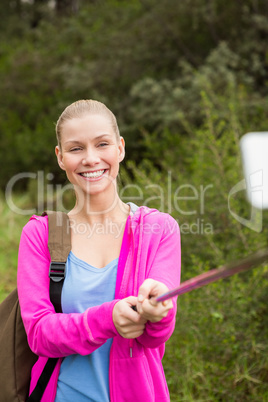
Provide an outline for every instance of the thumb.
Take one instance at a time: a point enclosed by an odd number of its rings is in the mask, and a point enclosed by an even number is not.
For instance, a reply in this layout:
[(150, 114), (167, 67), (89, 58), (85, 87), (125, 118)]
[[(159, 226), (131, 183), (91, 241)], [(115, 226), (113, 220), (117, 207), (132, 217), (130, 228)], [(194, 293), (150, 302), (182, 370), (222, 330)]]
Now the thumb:
[(145, 296), (142, 292), (141, 293), (139, 289), (139, 295), (138, 293), (137, 301), (141, 303), (145, 300), (146, 297)]
[(134, 296), (128, 296), (128, 297), (124, 299), (129, 306), (133, 306), (136, 305), (137, 301), (137, 298)]
[(140, 287), (139, 289), (138, 296), (138, 302), (142, 303), (145, 299), (149, 299), (151, 295), (151, 294), (154, 284), (155, 281), (151, 279), (146, 279)]

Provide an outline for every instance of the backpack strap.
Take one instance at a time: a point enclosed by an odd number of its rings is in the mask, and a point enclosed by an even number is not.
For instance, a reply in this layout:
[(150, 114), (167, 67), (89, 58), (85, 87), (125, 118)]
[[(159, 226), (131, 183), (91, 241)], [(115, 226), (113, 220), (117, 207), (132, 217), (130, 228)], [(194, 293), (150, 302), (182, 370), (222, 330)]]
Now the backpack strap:
[[(61, 299), (62, 288), (65, 277), (66, 268), (65, 267), (68, 256), (71, 249), (71, 240), (69, 220), (68, 215), (62, 212), (47, 211), (42, 214), (42, 216), (48, 216), (49, 224), (49, 233), (48, 246), (51, 258), (51, 262), (49, 270), (50, 284), (50, 299), (57, 313), (62, 312)], [(28, 398), (26, 402), (40, 402), (44, 392), (51, 377), (59, 358), (49, 358), (40, 376), (34, 389)]]
[(39, 378), (35, 387), (29, 396), (26, 400), (26, 402), (40, 402), (50, 379), (57, 363), (59, 359), (57, 358), (48, 358), (48, 359)]
[(48, 215), (49, 223), (49, 235), (48, 246), (51, 258), (51, 262), (49, 271), (50, 283), (50, 299), (57, 313), (62, 313), (61, 296), (64, 279), (65, 279), (66, 263), (71, 247), (71, 241), (69, 221), (68, 215), (60, 211), (56, 212), (50, 211), (42, 213), (42, 217)]

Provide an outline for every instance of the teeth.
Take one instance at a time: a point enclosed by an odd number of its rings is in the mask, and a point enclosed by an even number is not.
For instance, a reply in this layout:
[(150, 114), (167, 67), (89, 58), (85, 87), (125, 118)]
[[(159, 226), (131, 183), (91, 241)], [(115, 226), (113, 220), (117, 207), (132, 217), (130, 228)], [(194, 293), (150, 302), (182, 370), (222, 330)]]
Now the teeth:
[(100, 171), (91, 172), (91, 173), (89, 172), (81, 173), (82, 176), (88, 178), (96, 178), (101, 176), (104, 172), (104, 170), (98, 170)]

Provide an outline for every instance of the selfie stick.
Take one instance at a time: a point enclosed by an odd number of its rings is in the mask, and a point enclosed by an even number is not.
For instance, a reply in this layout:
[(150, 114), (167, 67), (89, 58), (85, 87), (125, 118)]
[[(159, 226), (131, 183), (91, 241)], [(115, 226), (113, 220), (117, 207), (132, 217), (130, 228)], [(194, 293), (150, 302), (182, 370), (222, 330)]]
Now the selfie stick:
[(235, 262), (232, 262), (221, 267), (208, 271), (182, 283), (179, 287), (175, 288), (154, 299), (158, 302), (162, 302), (175, 296), (184, 294), (189, 292), (193, 290), (204, 286), (208, 284), (240, 272), (246, 271), (257, 265), (258, 265), (268, 260), (268, 249), (260, 250), (254, 254), (248, 257)]

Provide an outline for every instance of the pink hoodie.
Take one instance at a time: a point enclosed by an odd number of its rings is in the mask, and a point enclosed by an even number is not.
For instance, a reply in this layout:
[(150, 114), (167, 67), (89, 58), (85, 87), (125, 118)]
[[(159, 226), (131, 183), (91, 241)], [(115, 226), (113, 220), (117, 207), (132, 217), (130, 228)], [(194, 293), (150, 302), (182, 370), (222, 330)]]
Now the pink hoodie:
[[(49, 280), (48, 273), (50, 261), (48, 246), (48, 217), (33, 216), (23, 230), (19, 249), (18, 270), (18, 290), (22, 316), (31, 349), (40, 357), (32, 370), (30, 392), (34, 387), (48, 357), (62, 357), (72, 354), (86, 355), (94, 351), (109, 338), (113, 338), (110, 356), (109, 380), (111, 402), (138, 402), (169, 401), (169, 394), (161, 361), (164, 353), (165, 343), (175, 328), (176, 298), (173, 299), (173, 307), (165, 318), (156, 323), (147, 322), (144, 333), (137, 339), (131, 340), (121, 337), (115, 328), (112, 317), (113, 307), (118, 300), (131, 295), (137, 296), (139, 287), (147, 277), (163, 282), (169, 288), (178, 287), (180, 280), (180, 236), (177, 222), (170, 215), (145, 207), (140, 207), (133, 215), (128, 217), (119, 258), (117, 279), (115, 293), (115, 300), (86, 310), (83, 314), (56, 314), (49, 298)], [(52, 402), (55, 398), (60, 365), (60, 358), (43, 396), (42, 402)]]

